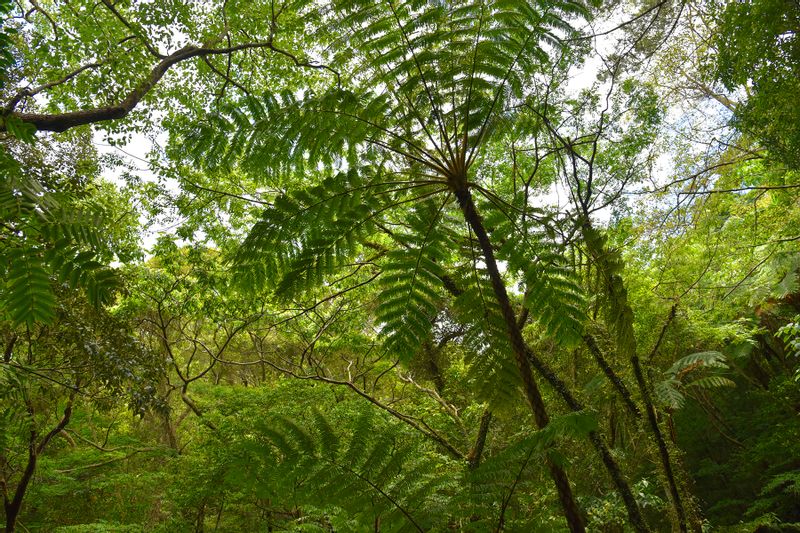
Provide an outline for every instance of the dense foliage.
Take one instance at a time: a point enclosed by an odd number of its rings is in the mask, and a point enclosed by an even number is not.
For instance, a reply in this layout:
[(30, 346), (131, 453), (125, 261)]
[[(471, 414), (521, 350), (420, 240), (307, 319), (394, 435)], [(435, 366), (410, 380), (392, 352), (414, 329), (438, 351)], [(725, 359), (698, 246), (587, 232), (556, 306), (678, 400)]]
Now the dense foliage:
[(800, 7), (785, 0), (615, 2), (571, 0), (393, 1), (100, 1), (0, 0), (0, 399), (0, 475), (5, 531), (195, 531), (800, 531), (800, 105)]

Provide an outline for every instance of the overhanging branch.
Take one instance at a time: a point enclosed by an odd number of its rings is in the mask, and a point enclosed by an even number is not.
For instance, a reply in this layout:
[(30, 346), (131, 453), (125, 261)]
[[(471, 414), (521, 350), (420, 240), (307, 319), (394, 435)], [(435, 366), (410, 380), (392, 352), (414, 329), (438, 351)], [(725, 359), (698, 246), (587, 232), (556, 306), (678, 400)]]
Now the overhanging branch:
[[(339, 74), (328, 66), (300, 60), (290, 53), (274, 45), (272, 39), (266, 41), (245, 43), (223, 48), (213, 48), (201, 46), (188, 45), (165, 57), (154, 66), (147, 77), (142, 81), (118, 104), (68, 112), (51, 114), (43, 113), (10, 112), (6, 115), (34, 125), (40, 131), (62, 132), (78, 126), (125, 118), (157, 84), (171, 67), (189, 59), (214, 55), (224, 55), (248, 49), (269, 49), (293, 60), (296, 66), (309, 68), (329, 70), (338, 78)], [(0, 131), (7, 131), (5, 121), (0, 121)]]

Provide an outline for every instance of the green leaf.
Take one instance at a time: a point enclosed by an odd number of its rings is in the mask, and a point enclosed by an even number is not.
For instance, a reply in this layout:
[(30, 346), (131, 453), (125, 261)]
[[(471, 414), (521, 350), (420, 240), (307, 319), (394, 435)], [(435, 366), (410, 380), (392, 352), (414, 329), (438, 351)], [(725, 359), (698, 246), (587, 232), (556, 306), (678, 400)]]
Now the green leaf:
[(36, 127), (32, 124), (24, 122), (14, 115), (6, 115), (2, 120), (7, 130), (11, 135), (24, 142), (32, 145), (35, 141)]
[(52, 291), (49, 274), (39, 254), (33, 249), (14, 249), (8, 251), (7, 255), (11, 262), (6, 283), (6, 289), (7, 295), (4, 299), (5, 310), (10, 316), (14, 325), (26, 324), (30, 327), (37, 323), (49, 323), (54, 319), (56, 306), (55, 297)]

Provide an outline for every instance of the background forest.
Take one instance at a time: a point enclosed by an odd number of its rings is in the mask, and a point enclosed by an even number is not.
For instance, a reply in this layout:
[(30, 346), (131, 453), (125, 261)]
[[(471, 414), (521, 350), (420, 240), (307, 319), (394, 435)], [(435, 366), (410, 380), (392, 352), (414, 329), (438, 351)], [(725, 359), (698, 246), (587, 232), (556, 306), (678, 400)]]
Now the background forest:
[(253, 0), (0, 0), (0, 484), (5, 532), (402, 531), (800, 531), (800, 4), (795, 0), (485, 0), (481, 1)]

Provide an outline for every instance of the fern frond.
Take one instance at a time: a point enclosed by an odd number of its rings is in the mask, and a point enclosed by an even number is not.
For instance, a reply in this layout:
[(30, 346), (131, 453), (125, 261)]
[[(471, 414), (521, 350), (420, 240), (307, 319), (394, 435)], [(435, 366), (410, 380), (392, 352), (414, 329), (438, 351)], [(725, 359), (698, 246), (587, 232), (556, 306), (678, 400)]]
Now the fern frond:
[(3, 241), (3, 250), (10, 262), (5, 274), (5, 288), (2, 300), (5, 309), (14, 325), (41, 323), (49, 323), (55, 316), (55, 296), (51, 284), (55, 282), (65, 283), (71, 288), (83, 288), (92, 303), (97, 306), (108, 302), (118, 283), (116, 273), (103, 264), (113, 256), (103, 230), (111, 223), (101, 203), (90, 199), (76, 199), (69, 193), (48, 191), (34, 178), (21, 173), (12, 173), (0, 185), (0, 218), (11, 230)]
[(275, 199), (273, 206), (265, 210), (260, 220), (253, 228), (235, 258), (236, 270), (242, 280), (250, 286), (274, 288), (279, 296), (287, 298), (321, 284), (325, 278), (351, 262), (360, 249), (360, 243), (376, 230), (376, 225), (393, 209), (429, 195), (429, 191), (436, 183), (397, 182), (387, 178), (379, 168), (364, 167), (344, 173), (338, 173), (309, 188), (293, 190)]
[(493, 228), (493, 234), (501, 244), (496, 251), (497, 258), (506, 262), (509, 272), (519, 276), (525, 296), (524, 301), (532, 317), (548, 337), (561, 343), (572, 346), (580, 342), (586, 317), (585, 309), (586, 303), (577, 273), (570, 268), (559, 248), (545, 232), (525, 226), (502, 210), (496, 208), (485, 210), (491, 214), (487, 218), (487, 225)]
[(490, 282), (479, 270), (465, 281), (471, 282), (453, 304), (453, 310), (457, 319), (467, 327), (462, 343), (466, 351), (465, 361), (468, 365), (468, 378), (477, 398), (488, 403), (492, 410), (503, 410), (518, 403), (521, 383), (511, 347), (507, 328), (499, 305), (496, 301)]
[(679, 409), (685, 404), (685, 396), (682, 390), (684, 385), (680, 380), (673, 378), (668, 378), (655, 383), (654, 388), (655, 396), (661, 404), (673, 409)]
[(286, 185), (288, 180), (307, 171), (343, 169), (342, 158), (377, 161), (386, 156), (418, 163), (444, 174), (458, 151), (469, 151), (471, 161), (480, 144), (499, 122), (511, 102), (522, 102), (537, 76), (562, 44), (560, 39), (575, 33), (571, 22), (588, 15), (578, 2), (558, 1), (544, 6), (504, 0), (477, 3), (403, 2), (382, 3), (341, 0), (308, 9), (318, 23), (316, 36), (325, 64), (342, 73), (341, 83), (324, 91), (286, 92), (257, 99), (249, 96), (234, 104), (225, 104), (194, 127), (182, 143), (197, 164), (210, 168), (225, 168), (238, 161), (241, 168), (258, 179), (272, 179), (272, 185)]
[(6, 289), (3, 301), (5, 309), (15, 326), (26, 324), (31, 328), (35, 322), (50, 323), (55, 316), (55, 297), (50, 285), (50, 279), (48, 270), (38, 250), (31, 248), (18, 248), (5, 251), (10, 263), (7, 273)]
[(735, 383), (726, 377), (716, 374), (706, 375), (709, 373), (704, 371), (717, 371), (727, 369), (726, 357), (722, 353), (714, 351), (707, 351), (690, 354), (676, 361), (669, 369), (664, 372), (664, 379), (655, 383), (655, 391), (657, 399), (663, 404), (673, 409), (680, 409), (685, 403), (685, 391), (694, 387), (708, 390), (723, 387), (735, 387)]
[(734, 387), (737, 385), (731, 380), (722, 376), (707, 376), (692, 381), (685, 386), (690, 387), (696, 387), (704, 389), (711, 389), (723, 387)]
[(599, 290), (604, 304), (602, 308), (606, 317), (606, 321), (615, 334), (617, 351), (622, 356), (628, 358), (635, 356), (637, 349), (633, 326), (634, 319), (633, 312), (628, 301), (628, 293), (622, 278), (623, 262), (618, 252), (608, 250), (606, 244), (607, 240), (606, 236), (587, 224), (582, 230), (587, 249), (600, 275), (601, 283)]
[(436, 474), (436, 464), (434, 460), (419, 453), (418, 442), (404, 434), (400, 425), (389, 425), (376, 420), (369, 410), (361, 412), (347, 435), (335, 430), (322, 414), (316, 412), (308, 427), (286, 418), (278, 418), (268, 425), (264, 424), (256, 428), (263, 443), (249, 446), (252, 450), (263, 454), (263, 444), (275, 450), (271, 454), (275, 462), (269, 469), (279, 472), (273, 481), (290, 484), (293, 492), (293, 504), (314, 506), (323, 501), (328, 506), (342, 510), (353, 519), (366, 525), (372, 524), (376, 516), (380, 516), (381, 528), (390, 531), (415, 531), (428, 530), (444, 517), (435, 515), (438, 504), (434, 503), (446, 481)]
[(706, 351), (690, 354), (676, 361), (665, 373), (673, 375), (680, 375), (695, 368), (701, 367), (720, 368), (728, 368), (724, 354), (716, 351)]
[[(595, 414), (587, 412), (575, 412), (553, 418), (547, 427), (518, 438), (498, 453), (485, 459), (480, 466), (466, 476), (465, 490), (455, 499), (455, 503), (465, 509), (462, 513), (477, 517), (481, 520), (474, 526), (477, 531), (496, 527), (500, 503), (510, 497), (509, 493), (513, 490), (524, 492), (530, 490), (541, 490), (541, 483), (535, 473), (545, 463), (542, 459), (545, 455), (556, 456), (559, 445), (566, 439), (585, 439), (589, 433), (596, 430), (598, 422)], [(532, 524), (519, 522), (518, 527), (526, 530), (531, 529)], [(515, 516), (510, 516), (509, 520), (514, 520)]]
[(103, 228), (107, 228), (110, 222), (106, 214), (100, 206), (92, 205), (82, 209), (71, 208), (67, 209), (61, 208), (51, 211), (49, 215), (43, 216), (43, 222), (40, 228), (41, 235), (47, 240), (54, 243), (61, 241), (67, 242), (73, 245), (91, 249), (98, 253), (108, 247), (103, 234)]
[(447, 202), (447, 197), (443, 203), (430, 201), (414, 207), (407, 221), (413, 232), (397, 238), (404, 241), (405, 247), (389, 252), (382, 264), (381, 288), (375, 313), (382, 326), (382, 334), (386, 348), (401, 357), (408, 360), (430, 336), (434, 319), (439, 312), (441, 299), (439, 292), (444, 274), (440, 262), (449, 256), (447, 246), (449, 241), (439, 227), (442, 212)]

